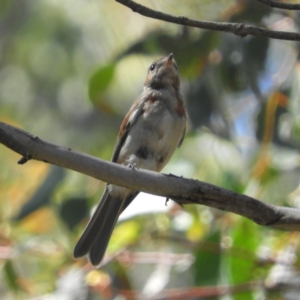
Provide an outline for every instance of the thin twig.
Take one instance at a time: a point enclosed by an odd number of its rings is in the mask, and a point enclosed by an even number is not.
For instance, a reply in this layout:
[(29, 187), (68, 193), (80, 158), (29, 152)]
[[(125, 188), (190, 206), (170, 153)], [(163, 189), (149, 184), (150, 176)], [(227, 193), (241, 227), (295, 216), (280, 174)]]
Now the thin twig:
[(133, 11), (150, 18), (161, 20), (171, 23), (178, 24), (186, 26), (218, 31), (226, 32), (230, 32), (241, 37), (244, 37), (248, 35), (266, 37), (274, 39), (300, 41), (300, 34), (292, 32), (270, 30), (263, 28), (245, 24), (239, 23), (219, 22), (205, 21), (201, 21), (190, 19), (186, 17), (180, 16), (179, 17), (157, 11), (149, 8), (130, 0), (116, 0), (116, 1), (128, 7)]
[(284, 9), (289, 10), (300, 10), (300, 4), (285, 3), (272, 0), (256, 0), (271, 7), (276, 8)]

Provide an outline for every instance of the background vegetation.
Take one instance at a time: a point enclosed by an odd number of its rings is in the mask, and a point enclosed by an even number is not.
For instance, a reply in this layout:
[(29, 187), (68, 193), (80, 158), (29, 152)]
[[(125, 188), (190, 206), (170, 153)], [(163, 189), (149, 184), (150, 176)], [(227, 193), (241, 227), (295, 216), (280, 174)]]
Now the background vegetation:
[[(299, 176), (299, 147), (300, 121), (298, 43), (251, 37), (241, 38), (231, 34), (187, 28), (145, 18), (113, 1), (55, 0), (1, 0), (0, 5), (0, 120), (22, 128), (43, 139), (109, 160), (113, 149), (119, 126), (130, 105), (141, 91), (147, 68), (154, 59), (173, 52), (180, 69), (183, 92), (190, 117), (189, 128), (185, 141), (164, 171), (209, 182), (274, 204), (298, 207), (300, 199)], [(106, 299), (240, 299), (298, 299), (300, 278), (299, 269), (300, 258), (299, 233), (278, 231), (263, 228), (242, 217), (201, 206), (188, 205), (183, 208), (171, 203), (165, 206), (165, 199), (142, 194), (124, 214), (112, 238), (104, 265), (98, 270), (92, 269), (85, 259), (73, 261), (72, 250), (89, 217), (89, 213), (100, 197), (104, 184), (86, 176), (38, 162), (31, 161), (23, 166), (17, 165), (20, 156), (0, 146), (0, 299)], [(255, 1), (155, 1), (145, 0), (140, 2), (157, 10), (198, 19), (247, 23), (279, 30), (298, 31), (299, 13), (274, 10)]]

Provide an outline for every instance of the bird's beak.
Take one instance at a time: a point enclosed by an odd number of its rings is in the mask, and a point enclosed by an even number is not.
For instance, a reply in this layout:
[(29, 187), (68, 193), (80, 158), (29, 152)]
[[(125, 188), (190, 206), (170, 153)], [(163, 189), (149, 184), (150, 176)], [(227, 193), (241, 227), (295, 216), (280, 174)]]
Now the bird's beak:
[(167, 60), (166, 65), (170, 66), (173, 65), (173, 53), (170, 53), (167, 58)]

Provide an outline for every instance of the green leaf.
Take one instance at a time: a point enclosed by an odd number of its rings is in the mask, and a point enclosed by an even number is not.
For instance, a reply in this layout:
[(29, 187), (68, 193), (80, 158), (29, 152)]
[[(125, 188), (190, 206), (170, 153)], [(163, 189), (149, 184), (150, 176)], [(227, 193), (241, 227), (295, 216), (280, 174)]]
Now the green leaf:
[(9, 287), (12, 291), (20, 291), (21, 289), (19, 285), (18, 284), (18, 276), (14, 268), (11, 260), (7, 260), (4, 266), (4, 275), (6, 279), (6, 281)]
[(89, 97), (92, 102), (92, 103), (96, 104), (101, 100), (103, 92), (107, 89), (112, 80), (114, 76), (115, 68), (115, 63), (110, 63), (106, 65), (99, 68), (91, 77), (89, 81)]
[[(241, 218), (239, 222), (237, 222), (235, 228), (232, 233), (232, 238), (233, 242), (231, 250), (231, 254), (229, 260), (229, 267), (231, 270), (231, 284), (238, 284), (245, 283), (250, 281), (255, 280), (256, 262), (256, 250), (259, 245), (260, 241), (260, 234), (259, 227), (251, 221), (244, 218)], [(243, 293), (235, 294), (234, 299), (242, 300), (245, 299), (252, 299), (252, 291)]]
[(220, 268), (221, 257), (220, 240), (220, 233), (216, 232), (208, 237), (206, 241), (202, 244), (200, 249), (195, 254), (196, 259), (194, 265), (195, 279), (195, 283), (197, 286), (210, 285), (217, 285), (219, 280)]

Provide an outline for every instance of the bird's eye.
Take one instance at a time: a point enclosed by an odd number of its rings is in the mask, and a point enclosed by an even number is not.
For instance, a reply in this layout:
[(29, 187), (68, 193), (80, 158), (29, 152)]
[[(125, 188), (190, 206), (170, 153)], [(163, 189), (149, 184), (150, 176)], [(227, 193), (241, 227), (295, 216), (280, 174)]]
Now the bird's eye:
[(152, 64), (149, 69), (151, 71), (153, 71), (155, 68), (155, 64)]

